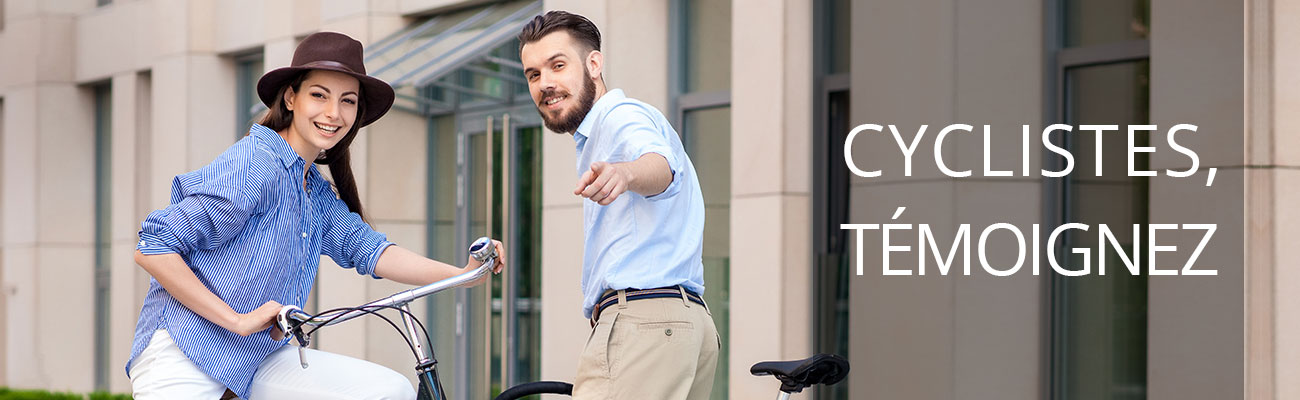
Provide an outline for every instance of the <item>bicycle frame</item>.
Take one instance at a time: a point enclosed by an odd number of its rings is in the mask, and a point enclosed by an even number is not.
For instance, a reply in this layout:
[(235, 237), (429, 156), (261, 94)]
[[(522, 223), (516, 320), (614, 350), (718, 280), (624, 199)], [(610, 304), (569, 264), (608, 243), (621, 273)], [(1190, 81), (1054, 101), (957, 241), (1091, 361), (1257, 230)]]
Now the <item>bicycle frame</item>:
[(446, 396), (440, 383), (436, 369), (437, 362), (432, 353), (432, 349), (426, 349), (424, 345), (428, 335), (416, 326), (416, 321), (411, 317), (409, 303), (420, 298), (474, 282), (486, 275), (496, 266), (497, 256), (492, 240), (486, 237), (480, 237), (470, 247), (470, 256), (483, 264), (474, 270), (424, 286), (400, 292), (349, 310), (344, 310), (312, 316), (295, 306), (289, 305), (282, 308), (277, 319), (278, 326), (287, 335), (293, 336), (298, 342), (299, 346), (300, 363), (304, 369), (309, 367), (302, 349), (310, 343), (310, 338), (301, 331), (304, 326), (314, 328), (338, 324), (383, 308), (396, 308), (400, 310), (405, 329), (411, 340), (413, 349), (417, 355), (417, 375), (423, 387), (430, 391), (433, 399), (445, 400)]
[[(323, 313), (313, 316), (293, 305), (283, 306), (277, 318), (277, 324), (282, 331), (296, 339), (299, 345), (300, 363), (304, 369), (308, 367), (303, 350), (310, 342), (310, 337), (303, 333), (303, 327), (316, 328), (338, 324), (371, 313), (378, 309), (393, 308), (400, 310), (406, 334), (412, 339), (410, 344), (417, 358), (416, 372), (420, 383), (421, 399), (446, 400), (446, 395), (439, 379), (436, 367), (437, 362), (430, 347), (426, 349), (423, 343), (427, 343), (427, 334), (417, 326), (417, 322), (410, 313), (409, 303), (418, 299), (479, 280), (489, 273), (497, 265), (497, 257), (492, 239), (481, 237), (470, 246), (470, 256), (483, 263), (479, 268), (424, 286), (400, 292), (358, 307)], [(554, 393), (567, 393), (573, 386), (560, 382), (533, 382), (516, 386), (506, 392), (514, 391), (530, 385), (550, 385), (546, 388), (521, 394)], [(791, 392), (779, 391), (778, 400), (790, 399)], [(562, 391), (557, 388), (548, 387), (558, 385), (569, 386)], [(824, 382), (829, 385), (835, 382)]]

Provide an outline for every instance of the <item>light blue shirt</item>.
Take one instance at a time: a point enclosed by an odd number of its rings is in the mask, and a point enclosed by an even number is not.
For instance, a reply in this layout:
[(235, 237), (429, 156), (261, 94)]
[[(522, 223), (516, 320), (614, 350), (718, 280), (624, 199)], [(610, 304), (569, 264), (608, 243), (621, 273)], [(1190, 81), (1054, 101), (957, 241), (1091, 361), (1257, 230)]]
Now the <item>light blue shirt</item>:
[[(151, 213), (143, 223), (137, 249), (146, 255), (178, 253), (203, 284), (237, 312), (246, 314), (272, 299), (284, 305), (303, 306), (317, 273), (321, 255), (328, 255), (343, 268), (352, 268), (359, 274), (373, 276), (378, 257), (392, 243), (375, 231), (339, 199), (313, 163), (308, 171), (304, 191), (303, 174), (306, 163), (279, 134), (261, 125), (253, 125), (251, 132), (202, 169), (176, 176), (172, 185), (170, 206)], [(248, 388), (257, 368), (265, 357), (288, 341), (273, 341), (267, 329), (243, 338), (190, 311), (161, 287), (156, 279), (152, 279), (139, 317), (128, 367), (147, 346), (155, 330), (166, 329), (180, 349), (203, 371), (243, 398), (248, 398)]]
[(654, 107), (625, 96), (621, 90), (615, 88), (596, 101), (574, 134), (577, 152), (577, 177), (588, 171), (592, 162), (603, 161), (614, 163), (633, 161), (648, 153), (660, 154), (666, 159), (672, 173), (672, 181), (663, 193), (647, 197), (628, 190), (606, 207), (584, 198), (584, 252), (582, 278), (584, 297), (583, 314), (589, 319), (595, 303), (606, 290), (643, 289), (679, 285), (703, 295), (704, 287), (701, 257), (704, 220), (704, 205), (695, 170), (685, 152), (679, 136), (663, 115)]

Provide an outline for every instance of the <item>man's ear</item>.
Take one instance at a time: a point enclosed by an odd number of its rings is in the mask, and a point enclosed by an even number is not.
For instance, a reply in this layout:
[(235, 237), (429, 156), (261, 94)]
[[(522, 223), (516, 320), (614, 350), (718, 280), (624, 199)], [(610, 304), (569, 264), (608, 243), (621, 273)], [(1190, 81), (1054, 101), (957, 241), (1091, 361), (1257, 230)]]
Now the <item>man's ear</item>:
[(603, 79), (603, 54), (598, 50), (592, 50), (588, 55), (586, 61), (587, 67), (593, 79)]

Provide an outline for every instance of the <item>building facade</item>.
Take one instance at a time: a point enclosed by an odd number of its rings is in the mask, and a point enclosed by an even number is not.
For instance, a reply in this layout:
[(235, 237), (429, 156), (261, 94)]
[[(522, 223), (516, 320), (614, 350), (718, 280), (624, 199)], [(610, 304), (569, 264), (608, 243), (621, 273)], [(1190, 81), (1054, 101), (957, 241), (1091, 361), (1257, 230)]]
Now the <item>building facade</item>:
[[(706, 205), (704, 248), (707, 295), (724, 344), (713, 398), (749, 399), (773, 396), (778, 382), (747, 373), (753, 363), (830, 352), (849, 356), (854, 368), (844, 384), (814, 391), (818, 399), (877, 398), (1157, 399), (1296, 398), (1300, 387), (1287, 372), (1300, 367), (1295, 341), (1300, 312), (1285, 293), (1300, 282), (1283, 250), (1300, 234), (1290, 227), (1300, 153), (1292, 150), (1288, 109), (1300, 92), (1286, 73), (1300, 64), (1300, 45), (1287, 22), (1300, 15), (1300, 2), (1289, 0), (996, 0), (992, 1), (706, 0), (288, 0), (0, 0), (0, 385), (13, 387), (130, 392), (123, 368), (149, 276), (131, 261), (139, 224), (150, 211), (167, 205), (172, 176), (203, 166), (243, 135), (264, 109), (252, 89), (263, 72), (288, 65), (298, 40), (316, 31), (341, 31), (365, 43), (367, 70), (397, 88), (396, 106), (353, 142), (353, 166), (370, 222), (399, 246), (457, 265), (470, 241), (485, 234), (507, 242), (512, 268), (490, 286), (444, 293), (412, 306), (431, 331), (444, 383), (454, 399), (484, 398), (509, 385), (536, 380), (572, 380), (589, 326), (581, 312), (582, 202), (569, 191), (575, 179), (573, 140), (542, 128), (523, 79), (514, 36), (526, 20), (545, 10), (562, 9), (588, 16), (602, 29), (606, 83), (664, 111), (680, 134), (698, 171)], [(883, 276), (880, 240), (861, 242), (840, 224), (892, 222), (955, 232), (960, 224), (1058, 225), (1069, 220), (1093, 224), (1218, 223), (1222, 242), (1201, 258), (1221, 272), (1215, 277), (1109, 275), (1070, 280), (1052, 274)], [(1125, 177), (1122, 140), (1093, 147), (1094, 135), (1058, 136), (1084, 170), (1105, 163), (1106, 173), (1079, 179), (1025, 176), (961, 179), (942, 174), (929, 155), (942, 154), (955, 170), (1057, 168), (1061, 161), (1037, 146), (1021, 153), (1022, 125), (1035, 132), (1050, 124), (1199, 125), (1185, 144), (1201, 153), (1200, 165), (1218, 167), (1220, 182), (1205, 190), (1196, 179)], [(322, 329), (314, 346), (409, 372), (414, 364), (400, 337), (375, 318)], [(323, 258), (310, 309), (356, 305), (406, 289), (392, 282), (360, 278)], [(988, 139), (961, 132), (942, 144), (924, 138), (913, 172), (889, 134), (861, 136), (845, 153), (848, 132), (866, 123), (897, 126), (905, 132), (957, 124), (991, 127)], [(1150, 170), (1186, 169), (1190, 160), (1158, 151), (1134, 161)], [(992, 264), (1015, 263), (1015, 244), (990, 238)], [(1095, 235), (1067, 235), (1054, 255), (1098, 245)], [(854, 177), (844, 165), (845, 156), (885, 173), (881, 178)], [(1130, 249), (1142, 238), (1121, 234), (1117, 242)], [(918, 270), (914, 255), (892, 267)], [(1195, 245), (1195, 237), (1170, 237), (1181, 246)], [(1117, 262), (1121, 252), (1095, 255)]]

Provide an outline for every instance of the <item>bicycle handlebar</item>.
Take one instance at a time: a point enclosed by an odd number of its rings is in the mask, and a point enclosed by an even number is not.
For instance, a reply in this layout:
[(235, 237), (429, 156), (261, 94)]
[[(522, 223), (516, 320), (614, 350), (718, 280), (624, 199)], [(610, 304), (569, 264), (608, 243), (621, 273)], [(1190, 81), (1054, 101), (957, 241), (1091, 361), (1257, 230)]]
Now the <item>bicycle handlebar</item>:
[(493, 242), (487, 237), (480, 237), (472, 243), (469, 249), (470, 255), (476, 260), (482, 262), (481, 266), (473, 270), (420, 287), (400, 292), (355, 308), (320, 314), (313, 316), (292, 305), (283, 306), (276, 321), (280, 329), (287, 335), (292, 335), (304, 346), (309, 340), (300, 333), (303, 326), (314, 327), (334, 325), (369, 313), (380, 308), (399, 307), (417, 299), (476, 281), (489, 273), (496, 266), (497, 256)]

